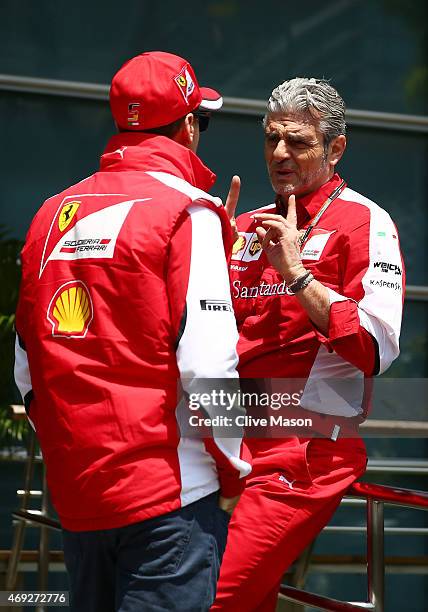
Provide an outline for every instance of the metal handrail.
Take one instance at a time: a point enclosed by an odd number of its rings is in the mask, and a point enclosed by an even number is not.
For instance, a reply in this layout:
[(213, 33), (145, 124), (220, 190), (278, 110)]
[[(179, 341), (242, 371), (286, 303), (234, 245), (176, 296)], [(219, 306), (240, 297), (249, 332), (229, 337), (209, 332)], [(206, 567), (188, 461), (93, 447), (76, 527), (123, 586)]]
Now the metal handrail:
[[(385, 527), (384, 530), (385, 534), (399, 536), (428, 536), (428, 528), (420, 527), (421, 528), (405, 527)], [(341, 533), (353, 534), (358, 533), (366, 533), (366, 528), (362, 526), (334, 525), (336, 526), (328, 526), (323, 528), (323, 533), (330, 533), (334, 534)]]
[[(72, 97), (104, 101), (108, 99), (109, 85), (90, 83), (12, 75), (0, 74), (0, 89), (7, 91), (14, 91), (26, 93)], [(428, 133), (428, 117), (396, 113), (391, 113), (357, 109), (348, 109), (346, 113), (347, 122), (352, 125), (392, 130), (409, 131), (421, 133)], [(225, 97), (222, 112), (247, 116), (263, 116), (266, 110), (266, 102), (262, 100), (234, 97)]]
[(420, 509), (428, 511), (428, 492), (391, 487), (363, 482), (356, 482), (348, 489), (347, 495), (351, 497), (364, 498), (367, 503), (367, 556), (368, 602), (343, 602), (282, 584), (280, 590), (280, 596), (288, 601), (314, 606), (327, 612), (342, 612), (362, 610), (371, 610), (375, 612), (384, 612), (384, 576), (385, 572), (384, 555), (384, 503)]
[(359, 603), (345, 602), (306, 591), (290, 586), (281, 585), (280, 592), (283, 598), (294, 603), (298, 603), (305, 604), (312, 607), (329, 612), (352, 612), (364, 610), (376, 610), (372, 604), (363, 602)]
[(366, 473), (385, 473), (392, 474), (415, 475), (428, 475), (428, 461), (424, 460), (404, 459), (399, 460), (395, 459), (375, 459), (369, 458)]
[(107, 85), (63, 80), (39, 78), (30, 77), (5, 74), (0, 74), (0, 89), (7, 91), (13, 91), (23, 93), (75, 97), (82, 99), (89, 99), (105, 101), (108, 100), (109, 89)]
[(391, 505), (397, 505), (424, 510), (428, 510), (428, 492), (374, 484), (365, 482), (355, 482), (348, 490), (346, 495), (352, 497), (363, 498), (383, 503), (387, 503)]
[[(424, 133), (428, 133), (428, 117), (417, 115), (412, 115), (397, 113), (392, 113), (348, 108), (346, 111), (346, 120), (348, 125), (394, 130), (413, 131)], [(225, 97), (223, 111), (230, 113), (251, 116), (263, 116), (266, 112), (266, 102), (261, 100), (233, 97)]]
[(428, 286), (418, 285), (407, 285), (406, 289), (406, 293), (405, 298), (414, 301), (428, 301)]
[(47, 527), (54, 530), (61, 531), (62, 529), (59, 521), (49, 518), (37, 511), (25, 510), (21, 510), (12, 512), (12, 518), (40, 527), (40, 526)]
[(375, 419), (369, 418), (360, 424), (360, 432), (363, 437), (377, 437), (386, 435), (392, 437), (428, 437), (428, 422), (426, 421), (405, 420), (393, 419)]

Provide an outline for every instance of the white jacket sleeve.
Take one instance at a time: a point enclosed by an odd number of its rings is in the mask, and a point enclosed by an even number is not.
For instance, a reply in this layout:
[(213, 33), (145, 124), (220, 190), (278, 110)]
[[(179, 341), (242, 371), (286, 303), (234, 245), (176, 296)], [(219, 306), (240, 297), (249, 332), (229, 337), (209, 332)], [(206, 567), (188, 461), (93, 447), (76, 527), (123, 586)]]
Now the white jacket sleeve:
[[(227, 379), (235, 379), (233, 387), (238, 390), (238, 374), (236, 369), (238, 361), (236, 349), (238, 334), (231, 301), (229, 277), (223, 242), (220, 218), (215, 212), (201, 205), (193, 204), (188, 209), (191, 225), (190, 265), (186, 297), (186, 312), (185, 321), (177, 349), (177, 361), (183, 389), (188, 396), (193, 398), (205, 390), (209, 391), (227, 383)], [(216, 427), (212, 427), (212, 440), (206, 441), (207, 450), (213, 455), (217, 465), (223, 493), (227, 490), (231, 492), (233, 488), (225, 484), (226, 479), (231, 485), (231, 480), (244, 477), (250, 472), (251, 466), (242, 456), (242, 431), (239, 437), (218, 438), (215, 434)], [(204, 405), (207, 417), (224, 412), (220, 406)], [(218, 379), (212, 385), (208, 379)]]

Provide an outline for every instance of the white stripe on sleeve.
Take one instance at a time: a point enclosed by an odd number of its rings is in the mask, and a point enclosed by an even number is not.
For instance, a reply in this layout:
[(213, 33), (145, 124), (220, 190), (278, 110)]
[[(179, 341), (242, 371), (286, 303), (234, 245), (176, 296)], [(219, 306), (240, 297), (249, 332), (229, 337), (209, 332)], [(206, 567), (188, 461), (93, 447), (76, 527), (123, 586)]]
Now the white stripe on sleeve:
[[(14, 376), (16, 384), (21, 394), (24, 404), (26, 396), (32, 391), (32, 386), (27, 355), (26, 351), (21, 346), (19, 342), (18, 335), (16, 335), (15, 344), (15, 355)], [(26, 415), (32, 427), (36, 429), (31, 419)]]
[[(373, 336), (378, 343), (380, 365), (379, 374), (384, 373), (399, 354), (399, 340), (402, 317), (403, 283), (403, 267), (396, 228), (389, 214), (383, 209), (369, 199), (346, 187), (342, 198), (362, 204), (370, 209), (369, 264), (367, 270), (362, 279), (364, 296), (358, 304), (358, 312), (361, 326)], [(332, 290), (329, 290), (330, 304), (346, 299)]]
[(365, 295), (359, 303), (359, 313), (360, 323), (377, 341), (379, 348), (380, 367), (379, 374), (383, 373), (399, 355), (399, 339), (401, 327), (403, 303), (403, 267), (396, 228), (389, 214), (384, 210), (371, 201), (359, 196), (370, 210), (369, 266), (362, 280)]
[[(184, 390), (189, 396), (193, 393), (200, 393), (204, 386), (203, 379), (238, 379), (237, 369), (238, 359), (236, 348), (238, 335), (231, 299), (229, 277), (223, 242), (220, 218), (215, 212), (206, 207), (194, 204), (188, 207), (192, 226), (191, 260), (186, 303), (187, 315), (185, 327), (177, 349), (177, 361)], [(251, 471), (251, 466), (240, 458), (242, 437), (232, 438), (216, 438), (213, 433), (216, 446), (228, 459), (231, 466), (239, 471), (241, 478)], [(210, 407), (206, 406), (206, 411), (210, 415)]]
[(32, 389), (31, 379), (26, 351), (21, 347), (17, 336), (16, 335), (15, 346), (15, 360), (14, 373), (15, 381), (24, 401), (25, 397)]
[(178, 346), (177, 359), (181, 375), (183, 379), (202, 378), (221, 378), (238, 377), (236, 369), (238, 361), (236, 349), (238, 334), (231, 300), (229, 278), (222, 237), (220, 218), (215, 212), (202, 206), (192, 205), (188, 209), (192, 225), (191, 261), (186, 301), (187, 315), (185, 328)]

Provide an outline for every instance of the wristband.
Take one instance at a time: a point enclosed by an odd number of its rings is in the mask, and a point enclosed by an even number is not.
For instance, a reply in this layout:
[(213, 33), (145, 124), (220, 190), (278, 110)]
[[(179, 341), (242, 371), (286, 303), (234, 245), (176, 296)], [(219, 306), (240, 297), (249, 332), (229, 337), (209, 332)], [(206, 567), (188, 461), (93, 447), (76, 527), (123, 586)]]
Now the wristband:
[(309, 285), (314, 279), (314, 277), (310, 271), (307, 272), (290, 283), (286, 288), (286, 293), (289, 295), (295, 295), (299, 291), (303, 289)]

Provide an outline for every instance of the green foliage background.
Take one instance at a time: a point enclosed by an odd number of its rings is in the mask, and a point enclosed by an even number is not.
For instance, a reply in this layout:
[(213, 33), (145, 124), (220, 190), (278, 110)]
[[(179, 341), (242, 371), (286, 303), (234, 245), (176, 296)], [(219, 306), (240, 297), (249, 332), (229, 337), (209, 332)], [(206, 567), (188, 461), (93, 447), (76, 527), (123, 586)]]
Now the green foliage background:
[(20, 253), (22, 246), (22, 241), (8, 237), (8, 230), (0, 224), (0, 447), (6, 447), (16, 445), (24, 440), (28, 431), (27, 421), (12, 421), (8, 414), (8, 405), (12, 403), (21, 403), (22, 401), (14, 384), (13, 373), (15, 336), (14, 331), (14, 321), (20, 281)]

